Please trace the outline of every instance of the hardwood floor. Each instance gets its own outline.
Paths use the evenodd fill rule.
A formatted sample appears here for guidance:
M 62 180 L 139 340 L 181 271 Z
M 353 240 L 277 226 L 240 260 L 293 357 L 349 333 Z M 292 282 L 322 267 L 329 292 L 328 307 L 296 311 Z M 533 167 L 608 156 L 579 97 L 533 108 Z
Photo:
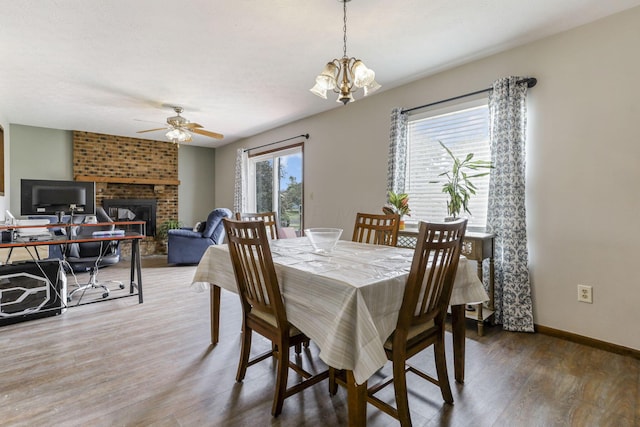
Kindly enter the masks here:
M 235 383 L 240 341 L 240 310 L 238 296 L 222 291 L 221 342 L 214 348 L 210 347 L 208 293 L 196 293 L 188 287 L 196 267 L 170 267 L 161 257 L 143 259 L 144 303 L 139 305 L 136 297 L 72 308 L 62 315 L 0 327 L 0 426 L 287 426 L 346 425 L 345 390 L 330 398 L 326 381 L 285 400 L 283 412 L 277 419 L 270 416 L 275 369 L 269 360 L 250 367 L 243 383 Z M 412 375 L 408 377 L 409 388 L 420 392 L 409 395 L 413 426 L 640 426 L 640 360 L 540 334 L 508 333 L 496 327 L 485 328 L 485 336 L 477 337 L 473 324 L 468 328 L 466 378 L 464 386 L 453 382 L 454 406 L 444 405 L 437 387 Z M 398 422 L 368 405 L 368 426 L 398 426 Z M 128 262 L 101 270 L 99 279 L 128 278 Z M 313 344 L 302 359 L 306 366 L 324 367 Z M 433 372 L 432 351 L 425 351 L 411 361 Z M 271 344 L 254 336 L 254 352 L 262 351 Z M 450 342 L 448 335 L 449 374 L 453 376 Z M 387 365 L 381 374 L 390 372 Z M 384 391 L 390 396 L 393 388 Z

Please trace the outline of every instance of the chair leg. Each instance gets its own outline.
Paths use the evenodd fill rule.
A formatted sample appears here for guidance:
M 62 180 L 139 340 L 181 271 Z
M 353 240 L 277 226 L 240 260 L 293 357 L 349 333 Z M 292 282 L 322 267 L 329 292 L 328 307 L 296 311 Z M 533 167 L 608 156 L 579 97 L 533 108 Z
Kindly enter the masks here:
M 277 370 L 276 386 L 272 410 L 272 414 L 275 418 L 281 413 L 286 393 L 288 376 L 289 362 L 289 347 L 288 338 L 284 338 L 278 345 L 282 350 L 277 353 L 277 361 L 278 365 Z
M 337 392 L 338 386 L 336 379 L 336 369 L 332 367 L 329 367 L 329 392 L 330 396 L 334 396 Z
M 402 427 L 409 427 L 412 425 L 411 420 L 408 402 L 406 379 L 405 360 L 397 360 L 395 359 L 392 361 L 393 365 L 393 381 L 396 400 L 398 420 L 399 420 Z
M 236 379 L 237 382 L 240 382 L 244 379 L 248 365 L 250 353 L 252 338 L 252 329 L 251 329 L 243 325 L 242 336 L 241 353 L 237 372 Z
M 103 291 L 102 297 L 105 298 L 109 296 L 110 292 L 107 286 L 103 284 L 98 282 L 97 278 L 98 272 L 98 268 L 93 266 L 90 270 L 90 277 L 89 284 L 91 288 L 101 288 Z
M 101 288 L 103 291 L 102 297 L 105 298 L 106 298 L 110 295 L 110 291 L 108 287 L 107 286 L 102 284 L 99 284 L 93 287 L 97 288 Z
M 302 341 L 302 344 L 296 344 L 295 349 L 296 354 L 298 355 L 300 354 L 302 350 L 302 346 L 304 346 L 305 349 L 309 348 L 310 343 L 310 339 L 308 338 L 307 338 Z
M 445 352 L 444 336 L 441 336 L 434 344 L 434 352 L 436 368 L 438 379 L 438 384 L 441 390 L 442 397 L 446 403 L 453 404 L 453 398 L 448 377 Z
M 88 289 L 103 289 L 102 298 L 107 298 L 110 294 L 110 289 L 103 283 L 98 282 L 97 277 L 98 271 L 98 267 L 93 267 L 89 270 L 90 274 L 89 280 L 86 284 L 79 286 L 70 292 L 67 297 L 67 301 L 70 302 L 76 293 L 81 293 Z M 121 290 L 125 288 L 122 282 L 114 281 L 114 283 L 118 284 Z

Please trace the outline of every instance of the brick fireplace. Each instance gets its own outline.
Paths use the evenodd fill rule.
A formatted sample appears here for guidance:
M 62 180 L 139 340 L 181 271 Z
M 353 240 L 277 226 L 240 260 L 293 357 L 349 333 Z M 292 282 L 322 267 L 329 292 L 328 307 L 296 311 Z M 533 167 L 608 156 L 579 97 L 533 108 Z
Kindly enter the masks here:
M 104 200 L 119 199 L 118 203 L 128 199 L 137 200 L 154 200 L 156 205 L 155 220 L 157 226 L 168 219 L 178 219 L 178 146 L 172 142 L 156 141 L 77 131 L 73 131 L 73 172 L 75 181 L 96 181 L 96 206 L 104 206 Z M 157 252 L 155 239 L 149 235 L 141 245 L 141 255 L 149 255 Z

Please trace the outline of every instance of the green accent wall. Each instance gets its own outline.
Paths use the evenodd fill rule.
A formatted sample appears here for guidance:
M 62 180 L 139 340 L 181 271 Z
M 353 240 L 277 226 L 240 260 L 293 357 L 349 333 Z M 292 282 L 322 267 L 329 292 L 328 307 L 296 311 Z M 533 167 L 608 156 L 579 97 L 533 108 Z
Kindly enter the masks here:
M 179 219 L 185 226 L 191 226 L 200 221 L 205 221 L 209 213 L 216 208 L 214 184 L 215 176 L 215 149 L 181 144 L 178 153 L 178 177 L 181 183 L 179 187 L 178 209 Z M 233 181 L 229 185 L 233 186 Z
M 20 183 L 21 179 L 73 180 L 72 132 L 68 131 L 37 127 L 11 124 L 10 175 L 9 183 L 10 187 L 10 200 L 9 209 L 16 217 L 20 215 Z

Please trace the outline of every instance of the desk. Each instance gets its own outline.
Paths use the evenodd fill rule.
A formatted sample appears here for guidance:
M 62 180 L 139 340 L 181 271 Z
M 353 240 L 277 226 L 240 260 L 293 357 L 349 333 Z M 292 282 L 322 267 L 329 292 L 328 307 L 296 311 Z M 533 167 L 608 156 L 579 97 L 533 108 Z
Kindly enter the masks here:
M 494 304 L 494 235 L 489 233 L 473 232 L 467 231 L 463 240 L 462 253 L 466 258 L 477 262 L 477 274 L 480 280 L 484 281 L 482 264 L 485 259 L 489 259 L 489 275 L 488 280 L 489 299 L 485 307 L 483 303 L 475 304 L 475 311 L 465 311 L 466 317 L 477 321 L 477 328 L 479 337 L 484 334 L 484 322 L 493 320 L 495 311 Z M 413 230 L 403 230 L 398 232 L 398 247 L 415 248 L 417 237 L 417 229 Z
M 320 350 L 320 357 L 327 365 L 347 371 L 350 423 L 361 426 L 366 420 L 366 385 L 368 378 L 387 362 L 383 344 L 395 327 L 414 250 L 409 249 L 341 241 L 330 255 L 315 254 L 307 238 L 273 240 L 271 246 L 275 267 L 285 302 L 288 320 L 316 343 Z M 236 283 L 227 245 L 214 245 L 207 249 L 195 272 L 192 286 L 202 289 L 209 288 L 211 297 L 211 331 L 213 344 L 218 342 L 220 298 L 220 286 L 237 294 Z M 464 304 L 485 301 L 488 297 L 467 258 L 461 257 L 452 295 L 454 329 L 454 363 L 456 380 L 462 382 L 464 377 Z
M 38 246 L 54 246 L 56 245 L 65 246 L 72 243 L 93 242 L 128 241 L 132 242 L 130 277 L 130 284 L 129 295 L 111 298 L 108 300 L 138 295 L 139 303 L 143 303 L 143 297 L 141 273 L 141 265 L 139 243 L 145 236 L 144 231 L 145 221 L 124 221 L 122 222 L 87 224 L 53 224 L 34 226 L 26 226 L 4 225 L 0 226 L 0 231 L 8 231 L 12 232 L 17 228 L 63 228 L 67 230 L 66 235 L 57 236 L 52 234 L 48 237 L 41 239 L 31 239 L 27 237 L 21 238 L 14 238 L 9 242 L 4 242 L 0 243 L 0 248 L 7 248 L 11 249 L 16 247 L 27 248 L 35 248 Z M 105 235 L 97 236 L 83 236 L 71 237 L 70 228 L 78 225 L 87 226 L 109 226 L 113 225 L 117 228 L 126 228 L 134 226 L 140 227 L 140 232 L 126 230 L 124 234 Z M 91 303 L 96 301 L 92 301 L 86 303 L 73 305 L 82 305 Z M 138 291 L 134 294 L 134 287 Z

